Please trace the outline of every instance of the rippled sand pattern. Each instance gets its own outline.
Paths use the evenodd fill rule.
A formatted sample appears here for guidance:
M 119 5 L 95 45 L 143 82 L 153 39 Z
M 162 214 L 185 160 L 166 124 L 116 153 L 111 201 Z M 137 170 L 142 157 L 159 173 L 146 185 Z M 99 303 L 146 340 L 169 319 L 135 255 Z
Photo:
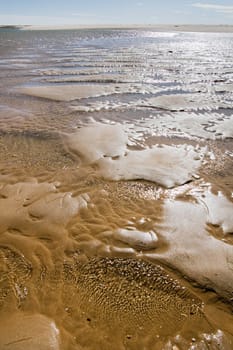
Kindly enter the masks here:
M 167 273 L 162 267 L 149 264 L 139 260 L 104 258 L 84 261 L 77 255 L 63 263 L 49 269 L 42 265 L 36 266 L 28 261 L 22 256 L 8 248 L 1 248 L 1 267 L 2 271 L 1 284 L 1 308 L 9 308 L 13 311 L 18 308 L 25 311 L 32 309 L 43 313 L 48 307 L 50 318 L 60 312 L 62 317 L 72 317 L 73 322 L 59 322 L 63 328 L 75 327 L 74 321 L 76 317 L 85 330 L 86 334 L 91 333 L 90 326 L 94 323 L 93 327 L 106 332 L 119 342 L 121 338 L 126 341 L 134 341 L 140 335 L 147 338 L 146 342 L 152 342 L 161 337 L 172 336 L 190 323 L 194 327 L 198 327 L 202 322 L 208 331 L 212 330 L 202 311 L 203 305 L 201 301 Z M 107 348 L 107 340 L 101 340 L 101 336 L 96 333 L 92 341 L 100 342 L 103 348 Z M 44 298 L 51 301 L 53 305 L 43 305 Z M 52 301 L 56 294 L 57 305 Z M 95 348 L 96 344 L 90 344 L 90 348 Z M 38 309 L 38 301 L 42 307 Z M 74 332 L 80 334 L 79 329 Z M 81 337 L 81 343 L 85 340 Z
M 168 335 L 180 329 L 184 322 L 190 318 L 201 316 L 201 302 L 176 282 L 159 266 L 154 266 L 140 261 L 121 259 L 105 259 L 97 260 L 93 259 L 81 269 L 80 277 L 78 276 L 77 281 L 80 285 L 80 292 L 86 306 L 89 299 L 93 299 L 94 303 L 93 308 L 100 312 L 106 323 L 111 312 L 112 318 L 116 319 L 114 323 L 122 322 L 127 324 L 127 328 L 131 329 L 131 332 L 139 327 L 144 328 L 150 327 L 150 332 L 158 333 L 162 335 Z M 125 290 L 127 290 L 127 297 L 125 297 Z M 104 314 L 100 311 L 104 309 Z
M 153 29 L 131 29 L 126 30 L 92 29 L 37 32 L 0 29 L 0 274 L 0 350 L 11 350 L 233 350 L 233 322 L 232 311 L 233 289 L 232 277 L 233 265 L 233 178 L 233 122 L 232 85 L 233 33 L 160 33 Z

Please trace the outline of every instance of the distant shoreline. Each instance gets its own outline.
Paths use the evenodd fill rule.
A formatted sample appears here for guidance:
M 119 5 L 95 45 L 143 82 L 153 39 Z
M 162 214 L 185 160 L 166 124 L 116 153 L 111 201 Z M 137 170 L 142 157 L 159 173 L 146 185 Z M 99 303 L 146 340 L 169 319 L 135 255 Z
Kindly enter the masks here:
M 28 30 L 32 31 L 45 30 L 59 30 L 92 29 L 126 29 L 131 30 L 129 29 L 149 30 L 161 32 L 196 32 L 229 33 L 233 33 L 233 25 L 173 25 L 130 25 L 114 25 L 108 24 L 110 25 L 69 25 L 53 26 L 45 25 L 47 26 L 27 25 L 0 25 L 0 29 L 13 29 L 26 31 Z

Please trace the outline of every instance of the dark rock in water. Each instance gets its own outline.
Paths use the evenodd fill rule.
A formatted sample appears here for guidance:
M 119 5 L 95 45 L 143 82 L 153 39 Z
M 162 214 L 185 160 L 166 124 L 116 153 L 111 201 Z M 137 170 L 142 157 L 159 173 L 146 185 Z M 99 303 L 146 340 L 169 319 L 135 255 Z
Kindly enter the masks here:
M 3 31 L 8 30 L 19 30 L 20 28 L 20 26 L 10 25 L 2 25 L 4 26 L 0 26 L 0 30 L 5 30 Z

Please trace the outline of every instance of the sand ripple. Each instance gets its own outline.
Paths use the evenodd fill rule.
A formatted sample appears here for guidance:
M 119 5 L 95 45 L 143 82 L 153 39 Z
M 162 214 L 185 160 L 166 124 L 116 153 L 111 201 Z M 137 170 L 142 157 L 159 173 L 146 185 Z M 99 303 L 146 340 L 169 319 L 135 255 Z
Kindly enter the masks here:
M 49 270 L 40 265 L 34 270 L 35 266 L 18 254 L 8 249 L 1 249 L 1 266 L 5 271 L 4 277 L 1 281 L 1 301 L 11 300 L 10 308 L 14 310 L 17 304 L 26 312 L 32 304 L 35 310 L 40 310 L 56 318 L 59 312 L 57 323 L 63 335 L 66 334 L 65 341 L 69 349 L 87 346 L 91 349 L 107 349 L 111 340 L 113 349 L 118 349 L 127 346 L 133 349 L 139 346 L 146 346 L 151 347 L 154 342 L 158 342 L 158 350 L 162 348 L 168 340 L 172 344 L 178 341 L 181 345 L 187 343 L 192 343 L 191 337 L 195 335 L 194 345 L 199 349 L 199 340 L 207 348 L 208 340 L 200 340 L 204 338 L 202 333 L 205 329 L 206 335 L 216 346 L 220 339 L 216 340 L 211 335 L 214 329 L 207 320 L 203 312 L 203 303 L 192 293 L 169 274 L 165 269 L 160 266 L 130 259 L 84 259 L 78 255 L 70 256 L 63 264 L 59 263 Z M 25 337 L 24 349 L 29 349 L 33 342 L 35 349 L 41 349 L 38 344 L 38 339 L 35 335 L 35 328 L 41 337 L 41 344 L 50 339 L 47 349 L 58 349 L 58 328 L 43 316 L 24 316 L 19 314 L 12 322 L 13 329 L 17 330 L 18 337 Z M 17 337 L 12 337 L 10 329 L 6 327 L 6 333 L 0 337 L 0 341 L 4 344 L 10 339 L 15 341 L 17 345 L 15 349 L 21 349 L 17 343 Z M 45 297 L 50 302 L 45 309 L 40 303 Z M 32 326 L 23 328 L 29 320 L 34 321 Z M 191 327 L 194 334 L 191 335 L 185 330 Z M 71 332 L 76 338 L 69 337 L 67 332 Z M 180 334 L 176 341 L 172 338 L 178 333 Z M 56 305 L 52 300 L 56 294 Z M 121 327 L 116 326 L 120 323 Z

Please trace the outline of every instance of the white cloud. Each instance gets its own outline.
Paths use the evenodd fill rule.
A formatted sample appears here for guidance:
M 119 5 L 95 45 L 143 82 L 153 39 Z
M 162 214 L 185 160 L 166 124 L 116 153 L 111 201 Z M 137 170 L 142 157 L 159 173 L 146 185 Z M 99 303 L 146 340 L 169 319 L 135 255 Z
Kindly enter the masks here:
M 228 14 L 233 14 L 233 6 L 224 5 L 220 5 L 208 3 L 193 3 L 192 6 L 198 8 L 209 10 L 212 10 L 219 13 Z

